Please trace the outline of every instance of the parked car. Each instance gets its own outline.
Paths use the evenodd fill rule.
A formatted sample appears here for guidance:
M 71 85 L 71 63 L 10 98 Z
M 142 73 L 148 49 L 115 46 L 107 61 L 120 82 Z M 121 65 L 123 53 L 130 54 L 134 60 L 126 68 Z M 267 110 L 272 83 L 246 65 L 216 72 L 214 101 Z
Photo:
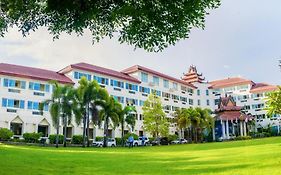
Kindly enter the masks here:
M 113 138 L 108 138 L 107 145 L 107 147 L 115 147 L 116 145 L 116 140 Z M 99 141 L 93 141 L 93 146 L 98 147 L 103 147 L 103 140 Z
M 134 140 L 133 145 L 134 146 L 142 146 L 142 137 L 139 137 L 138 140 Z M 148 137 L 145 137 L 144 135 L 144 141 L 145 139 L 144 144 L 144 146 L 148 146 L 149 142 L 149 141 Z M 129 146 L 129 142 L 127 140 L 126 145 L 127 146 Z
M 178 139 L 171 142 L 171 144 L 185 144 L 189 142 L 185 139 L 183 138 L 182 138 L 180 139 Z
M 159 145 L 169 145 L 169 142 L 167 137 L 160 137 L 162 138 L 157 138 L 151 142 L 152 146 Z

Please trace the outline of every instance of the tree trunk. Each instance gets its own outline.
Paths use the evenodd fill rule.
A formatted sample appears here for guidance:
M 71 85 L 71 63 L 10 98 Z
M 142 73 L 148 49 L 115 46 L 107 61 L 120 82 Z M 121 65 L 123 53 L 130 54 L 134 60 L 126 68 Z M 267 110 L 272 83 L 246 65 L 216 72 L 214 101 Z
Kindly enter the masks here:
M 103 147 L 107 147 L 107 142 L 108 128 L 108 118 L 106 115 L 104 123 L 104 136 Z
M 58 148 L 59 138 L 59 118 L 58 116 L 57 123 L 57 128 L 55 129 L 57 129 L 56 142 L 56 148 Z
M 82 147 L 85 148 L 86 136 L 85 138 L 86 132 L 86 116 L 84 116 L 83 119 L 83 142 Z
M 66 147 L 66 143 L 67 129 L 67 119 L 64 115 L 63 113 L 63 115 L 64 129 L 64 141 L 63 146 Z
M 121 139 L 122 143 L 121 143 L 123 147 L 124 145 L 124 122 L 122 122 L 121 129 Z
M 87 122 L 87 147 L 91 146 L 90 145 L 89 136 L 89 128 L 90 130 L 89 125 L 90 121 L 89 114 L 89 105 L 87 105 L 87 120 L 86 118 Z

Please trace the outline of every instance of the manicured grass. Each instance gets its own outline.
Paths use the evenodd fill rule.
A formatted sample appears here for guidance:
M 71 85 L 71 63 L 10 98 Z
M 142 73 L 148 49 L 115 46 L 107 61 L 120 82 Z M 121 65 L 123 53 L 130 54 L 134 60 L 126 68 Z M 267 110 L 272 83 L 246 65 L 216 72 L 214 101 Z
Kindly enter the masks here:
M 0 144 L 0 175 L 39 174 L 58 174 L 62 175 L 69 174 L 75 174 L 79 175 L 86 174 L 91 174 L 95 175 L 100 174 L 120 174 L 124 175 L 129 174 L 196 174 L 208 175 L 210 174 L 223 175 L 244 175 L 248 174 L 253 175 L 277 175 L 281 174 L 281 137 L 252 140 L 219 143 L 215 143 L 184 145 L 177 145 L 154 147 L 142 147 L 130 149 L 126 148 L 88 148 L 84 149 L 80 148 L 61 148 L 57 149 L 53 148 L 21 146 L 12 146 Z

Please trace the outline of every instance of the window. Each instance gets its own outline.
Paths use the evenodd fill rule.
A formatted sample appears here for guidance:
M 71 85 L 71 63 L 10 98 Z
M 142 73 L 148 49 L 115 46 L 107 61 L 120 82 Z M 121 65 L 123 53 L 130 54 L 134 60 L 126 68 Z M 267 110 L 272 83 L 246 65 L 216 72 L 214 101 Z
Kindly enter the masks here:
M 210 102 L 208 98 L 206 101 L 207 106 L 211 105 L 210 104 Z
M 8 79 L 4 78 L 3 84 L 5 88 L 6 87 L 18 88 L 25 89 L 26 87 L 26 82 L 24 81 L 16 80 Z
M 33 82 L 29 82 L 29 89 L 32 90 L 41 91 L 50 92 L 50 85 L 48 84 L 42 84 Z
M 153 84 L 155 85 L 159 85 L 159 77 L 155 76 L 153 76 Z
M 77 79 L 82 79 L 80 78 L 84 77 L 89 81 L 91 81 L 91 75 L 89 74 L 78 72 L 74 72 L 74 78 Z
M 198 88 L 197 93 L 197 95 L 200 96 L 200 90 Z
M 206 96 L 209 96 L 209 90 L 207 88 L 206 92 Z
M 142 82 L 146 82 L 147 84 L 148 80 L 148 74 L 143 72 L 141 72 L 141 80 Z
M 171 106 L 170 105 L 166 105 L 162 107 L 164 108 L 162 109 L 169 111 L 171 110 Z
M 161 91 L 153 89 L 151 89 L 151 92 L 156 94 L 156 95 L 160 97 L 161 95 Z
M 193 105 L 193 99 L 189 99 L 189 105 Z
M 171 94 L 164 92 L 162 92 L 162 97 L 169 98 L 171 97 Z
M 181 86 L 181 90 L 185 92 L 187 91 L 187 87 L 183 86 Z
M 164 79 L 163 80 L 163 85 L 165 88 L 169 88 L 169 81 Z
M 129 105 L 138 105 L 138 100 L 137 99 L 127 98 L 126 99 L 126 104 Z
M 197 105 L 200 106 L 201 104 L 201 102 L 198 98 L 197 103 Z
M 173 82 L 173 89 L 178 90 L 178 84 Z
M 172 99 L 175 100 L 179 100 L 179 96 L 177 95 L 172 94 Z
M 112 97 L 120 103 L 124 103 L 124 97 L 118 96 L 114 96 Z
M 260 109 L 264 108 L 264 104 L 263 103 L 261 104 L 256 104 L 252 105 L 252 109 Z
M 172 111 L 180 110 L 179 109 L 179 107 L 173 106 L 172 107 Z
M 187 102 L 187 98 L 185 97 L 180 97 L 180 100 L 184 102 Z
M 42 104 L 38 102 L 28 101 L 28 109 L 33 110 L 40 110 L 40 105 Z M 49 110 L 49 106 L 46 104 L 44 104 L 43 109 L 44 111 L 48 111 Z
M 108 78 L 101 77 L 97 76 L 94 76 L 94 80 L 96 80 L 99 84 L 108 85 Z
M 143 100 L 139 100 L 139 106 L 143 106 L 144 105 L 144 101 Z
M 139 89 L 139 91 L 143 93 L 150 94 L 150 88 L 148 88 L 140 86 Z
M 25 104 L 24 100 L 18 100 L 10 99 L 2 98 L 2 107 L 8 107 L 17 108 L 24 109 Z
M 214 102 L 215 105 L 218 105 L 220 100 L 219 99 L 215 99 Z
M 126 89 L 136 91 L 138 91 L 138 85 L 127 83 L 126 84 Z
M 225 93 L 226 92 L 230 92 L 235 91 L 235 87 L 226 87 L 228 88 L 224 88 Z
M 124 88 L 124 82 L 119 81 L 115 80 L 112 80 L 111 78 L 111 86 L 122 88 Z

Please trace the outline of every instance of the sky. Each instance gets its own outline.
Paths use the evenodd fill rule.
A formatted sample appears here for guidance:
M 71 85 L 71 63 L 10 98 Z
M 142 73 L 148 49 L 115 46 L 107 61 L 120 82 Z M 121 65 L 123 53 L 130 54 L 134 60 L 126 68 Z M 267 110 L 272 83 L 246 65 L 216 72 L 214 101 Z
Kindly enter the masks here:
M 53 41 L 52 37 L 44 27 L 24 38 L 16 29 L 10 29 L 4 38 L 0 38 L 0 62 L 50 69 L 56 71 L 60 70 L 68 65 L 80 62 L 84 62 L 120 71 L 130 66 L 138 64 L 175 77 L 180 78 L 188 69 L 190 65 L 195 65 L 200 73 L 209 81 L 231 77 L 240 76 L 258 82 L 263 82 L 273 84 L 281 84 L 281 73 L 278 60 L 281 59 L 281 0 L 222 0 L 222 5 L 217 9 L 210 11 L 210 14 L 206 18 L 205 30 L 193 29 L 190 34 L 189 38 L 178 42 L 175 46 L 171 46 L 160 53 L 150 53 L 140 49 L 134 50 L 133 46 L 121 44 L 115 39 L 105 39 L 93 45 L 92 46 L 91 35 L 88 31 L 81 37 L 64 34 L 57 40 Z

